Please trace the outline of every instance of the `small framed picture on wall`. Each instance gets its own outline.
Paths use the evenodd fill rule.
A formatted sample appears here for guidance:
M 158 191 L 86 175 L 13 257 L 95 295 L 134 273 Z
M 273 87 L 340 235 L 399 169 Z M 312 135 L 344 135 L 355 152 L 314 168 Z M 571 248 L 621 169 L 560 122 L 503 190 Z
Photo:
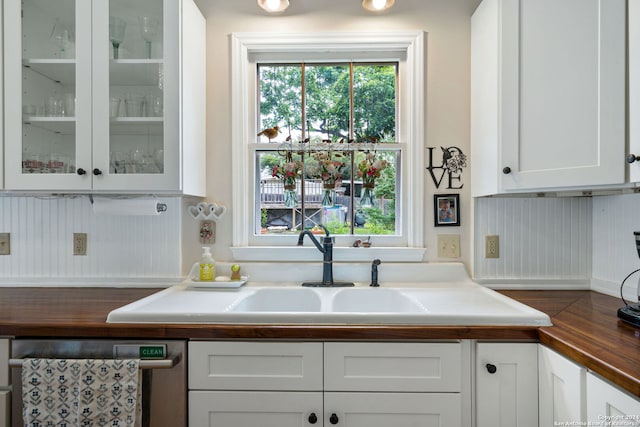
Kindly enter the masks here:
M 459 226 L 460 224 L 459 194 L 436 194 L 434 197 L 434 224 L 436 227 L 441 226 Z

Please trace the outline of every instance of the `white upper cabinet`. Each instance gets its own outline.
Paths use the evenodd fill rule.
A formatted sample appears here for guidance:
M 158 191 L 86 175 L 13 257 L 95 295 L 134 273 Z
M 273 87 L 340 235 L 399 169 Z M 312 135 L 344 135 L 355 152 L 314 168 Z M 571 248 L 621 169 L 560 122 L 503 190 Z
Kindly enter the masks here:
M 4 37 L 15 42 L 5 46 L 5 140 L 12 142 L 5 145 L 5 189 L 12 190 L 124 192 L 145 192 L 204 195 L 205 91 L 205 20 L 191 0 L 5 0 Z
M 3 156 L 4 158 L 3 141 L 4 137 L 3 120 L 0 120 L 0 189 L 4 188 L 4 175 L 3 168 L 4 163 Z M 3 76 L 3 59 L 2 55 L 3 37 L 3 18 L 2 20 L 3 11 L 0 6 L 0 82 L 2 82 Z M 3 101 L 0 105 L 0 118 L 4 117 L 3 116 L 4 104 L 5 100 L 3 90 L 3 85 L 0 85 L 0 97 L 2 97 Z
M 471 161 L 472 165 L 473 195 L 478 196 L 508 192 L 584 187 L 625 183 L 625 91 L 626 49 L 625 34 L 626 0 L 484 0 L 472 17 Z
M 628 0 L 628 16 L 629 64 L 629 152 L 627 160 L 630 164 L 629 169 L 629 178 L 630 182 L 640 182 L 640 0 Z

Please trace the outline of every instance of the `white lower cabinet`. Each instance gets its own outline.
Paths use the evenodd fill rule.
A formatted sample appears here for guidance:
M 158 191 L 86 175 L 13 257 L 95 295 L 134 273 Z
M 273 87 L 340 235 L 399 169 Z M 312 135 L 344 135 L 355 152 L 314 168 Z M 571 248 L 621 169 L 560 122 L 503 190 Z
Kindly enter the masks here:
M 11 398 L 10 383 L 10 370 L 9 366 L 10 346 L 10 339 L 0 339 L 0 427 L 8 427 L 11 425 L 10 420 Z
M 640 426 L 640 400 L 636 397 L 630 395 L 604 381 L 593 374 L 589 373 L 586 375 L 587 401 L 587 418 L 590 425 L 625 426 Z
M 9 389 L 4 391 L 0 391 L 0 427 L 10 427 L 10 415 L 11 403 L 10 399 L 11 395 Z
M 575 363 L 544 346 L 539 345 L 539 362 L 540 382 L 539 399 L 540 427 L 549 427 L 561 425 L 625 426 L 640 426 L 640 399 L 625 392 L 601 379 L 582 366 Z
M 455 427 L 464 425 L 463 407 L 465 407 L 461 372 L 468 372 L 463 366 L 463 360 L 469 361 L 467 347 L 459 342 L 435 343 L 344 343 L 338 342 L 316 343 L 240 342 L 190 342 L 189 347 L 189 426 L 242 427 L 298 426 L 401 427 Z
M 550 427 L 558 425 L 572 425 L 568 423 L 583 423 L 586 418 L 586 369 L 544 346 L 540 345 L 538 354 L 539 380 L 539 427 Z
M 538 427 L 538 394 L 537 343 L 478 343 L 476 347 L 476 427 Z

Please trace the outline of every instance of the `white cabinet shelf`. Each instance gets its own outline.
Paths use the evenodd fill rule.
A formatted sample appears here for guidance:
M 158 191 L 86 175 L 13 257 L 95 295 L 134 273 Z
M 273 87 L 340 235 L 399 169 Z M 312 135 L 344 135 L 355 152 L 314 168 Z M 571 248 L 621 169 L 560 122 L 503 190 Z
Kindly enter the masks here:
M 164 61 L 160 59 L 121 59 L 117 60 L 111 60 L 109 64 L 109 73 L 113 86 L 157 86 L 162 75 L 163 63 Z
M 51 80 L 66 86 L 70 86 L 75 85 L 75 73 L 76 61 L 71 59 L 30 59 L 23 61 L 23 66 L 29 68 L 47 78 Z

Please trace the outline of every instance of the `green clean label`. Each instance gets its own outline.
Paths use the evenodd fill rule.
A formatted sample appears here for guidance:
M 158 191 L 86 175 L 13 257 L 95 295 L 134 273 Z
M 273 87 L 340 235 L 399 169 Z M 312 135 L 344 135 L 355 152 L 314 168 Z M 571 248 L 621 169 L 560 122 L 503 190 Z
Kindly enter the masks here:
M 161 359 L 165 358 L 165 351 L 164 347 L 160 346 L 141 346 L 139 350 L 139 355 L 141 359 Z

